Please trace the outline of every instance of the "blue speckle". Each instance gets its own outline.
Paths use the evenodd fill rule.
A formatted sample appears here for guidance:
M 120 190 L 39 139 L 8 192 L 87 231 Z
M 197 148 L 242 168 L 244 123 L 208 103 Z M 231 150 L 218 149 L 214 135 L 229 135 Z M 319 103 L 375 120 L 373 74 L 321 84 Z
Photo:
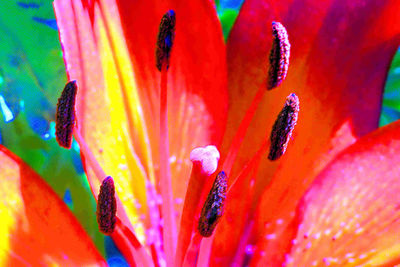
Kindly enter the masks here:
M 63 200 L 70 209 L 74 208 L 73 207 L 73 202 L 70 190 L 68 189 L 67 189 L 64 194 Z
M 28 3 L 30 2 L 26 3 L 22 2 L 16 2 L 18 6 L 22 7 L 23 8 L 29 9 L 30 8 L 34 8 L 36 9 L 40 7 L 42 5 L 37 3 L 32 2 Z
M 35 132 L 41 136 L 43 136 L 46 134 L 48 134 L 49 128 L 49 122 L 39 115 L 33 114 L 30 115 L 33 117 L 28 117 L 28 121 L 30 126 L 34 131 Z
M 129 266 L 125 259 L 116 246 L 111 237 L 107 236 L 104 238 L 105 244 L 105 249 L 107 262 L 110 267 L 129 267 Z
M 172 35 L 167 35 L 164 42 L 165 42 L 165 46 L 171 49 L 172 45 Z
M 32 17 L 33 20 L 37 22 L 45 25 L 55 30 L 59 30 L 58 29 L 57 23 L 55 19 L 48 19 L 37 17 Z
M 75 153 L 72 153 L 73 164 L 77 173 L 79 174 L 83 174 L 84 172 L 84 170 L 82 164 L 81 158 L 79 154 L 74 152 Z
M 11 66 L 15 67 L 19 67 L 19 66 L 21 63 L 21 58 L 17 55 L 9 55 L 9 62 Z

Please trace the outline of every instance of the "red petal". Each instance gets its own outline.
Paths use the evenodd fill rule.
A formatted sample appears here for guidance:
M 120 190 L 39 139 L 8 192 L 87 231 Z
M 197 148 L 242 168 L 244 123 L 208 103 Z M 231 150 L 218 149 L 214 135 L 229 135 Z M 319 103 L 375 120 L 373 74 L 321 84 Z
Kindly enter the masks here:
M 185 193 L 191 165 L 189 158 L 190 151 L 196 147 L 212 144 L 219 145 L 225 127 L 227 103 L 226 56 L 221 27 L 212 1 L 178 1 L 174 0 L 162 1 L 151 0 L 147 1 L 127 1 L 119 0 L 118 4 L 123 28 L 127 39 L 127 43 L 136 77 L 146 119 L 154 158 L 158 157 L 157 152 L 159 106 L 159 87 L 160 75 L 155 66 L 155 43 L 160 19 L 167 10 L 172 9 L 176 12 L 176 36 L 172 50 L 168 81 L 168 93 L 170 154 L 178 161 L 171 164 L 174 179 L 173 184 L 175 196 L 183 198 Z M 179 160 L 183 160 L 185 164 L 180 164 Z
M 237 21 L 228 41 L 228 78 L 231 103 L 227 129 L 235 129 L 259 86 L 266 83 L 268 57 L 271 44 L 271 21 L 279 21 L 287 28 L 292 49 L 289 69 L 286 81 L 278 88 L 266 93 L 242 149 L 236 169 L 244 164 L 259 146 L 272 125 L 286 96 L 294 91 L 300 99 L 299 121 L 286 153 L 278 163 L 262 162 L 256 185 L 257 191 L 255 201 L 259 200 L 258 196 L 264 191 L 259 210 L 260 216 L 256 235 L 263 233 L 264 223 L 287 218 L 317 173 L 339 152 L 354 141 L 353 132 L 358 136 L 367 133 L 377 127 L 383 86 L 390 61 L 397 47 L 395 38 L 400 29 L 400 23 L 397 18 L 397 8 L 400 4 L 399 0 L 385 1 L 265 1 L 249 0 L 244 3 Z M 229 243 L 233 246 L 215 249 L 215 253 L 221 255 L 233 252 L 237 244 Z M 233 132 L 228 132 L 226 145 L 232 136 Z M 240 219 L 245 211 L 237 211 Z
M 380 266 L 384 264 L 391 266 L 400 263 L 398 236 L 400 229 L 400 179 L 400 156 L 398 152 L 400 148 L 400 120 L 363 138 L 340 154 L 315 180 L 310 189 L 303 198 L 298 209 L 299 216 L 302 220 L 297 232 L 290 255 L 287 259 L 289 266 L 306 266 L 321 265 L 329 262 L 335 265 L 342 266 L 347 264 L 369 266 Z
M 30 265 L 36 266 L 45 265 L 105 265 L 104 260 L 87 234 L 66 206 L 49 186 L 28 166 L 20 159 L 4 147 L 0 145 L 0 161 L 1 185 L 0 189 L 1 203 L 1 225 L 0 230 L 2 238 L 0 244 L 1 250 L 0 259 L 1 265 L 15 266 Z

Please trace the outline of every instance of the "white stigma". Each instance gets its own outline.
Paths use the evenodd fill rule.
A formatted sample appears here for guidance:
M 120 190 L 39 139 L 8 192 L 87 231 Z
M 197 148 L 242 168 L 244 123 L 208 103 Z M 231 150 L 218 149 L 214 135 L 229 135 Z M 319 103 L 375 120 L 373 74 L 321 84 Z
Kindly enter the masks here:
M 208 175 L 210 175 L 216 171 L 220 157 L 220 154 L 216 147 L 212 145 L 211 145 L 204 147 L 200 147 L 193 149 L 191 153 L 190 154 L 190 159 L 193 163 L 197 162 L 201 164 L 202 172 Z

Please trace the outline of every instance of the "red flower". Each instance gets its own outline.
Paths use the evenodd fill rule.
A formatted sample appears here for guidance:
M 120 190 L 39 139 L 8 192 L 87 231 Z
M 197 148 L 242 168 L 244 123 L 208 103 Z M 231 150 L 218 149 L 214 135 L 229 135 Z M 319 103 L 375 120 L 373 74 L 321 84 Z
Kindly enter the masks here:
M 185 253 L 189 263 L 194 259 L 200 241 L 195 224 L 214 178 L 207 179 L 195 159 L 192 165 L 188 156 L 195 147 L 213 144 L 220 149 L 221 159 L 218 169 L 228 172 L 228 189 L 236 177 L 240 177 L 227 193 L 224 212 L 211 238 L 202 240 L 198 262 L 218 266 L 273 266 L 277 265 L 306 266 L 329 264 L 346 265 L 393 265 L 400 261 L 396 235 L 400 227 L 399 217 L 400 184 L 397 178 L 400 172 L 400 160 L 396 152 L 400 145 L 400 122 L 370 133 L 377 128 L 383 86 L 390 61 L 398 45 L 400 28 L 397 12 L 400 1 L 266 1 L 248 0 L 243 5 L 238 18 L 225 46 L 214 8 L 210 1 L 99 1 L 57 0 L 55 6 L 69 79 L 75 79 L 79 85 L 76 110 L 78 129 L 106 173 L 113 176 L 119 201 L 118 212 L 124 235 L 113 234 L 118 246 L 125 243 L 119 237 L 129 237 L 128 228 L 135 233 L 143 247 L 134 240 L 132 251 L 122 251 L 132 261 L 150 252 L 155 264 L 163 264 L 163 259 L 181 262 Z M 155 64 L 155 44 L 160 18 L 169 8 L 176 12 L 176 35 L 167 74 L 168 102 L 168 135 L 160 131 L 160 73 Z M 284 156 L 275 161 L 269 161 L 267 151 L 270 131 L 286 97 L 294 91 L 302 103 L 297 124 Z M 176 201 L 174 207 L 178 214 L 174 219 L 183 218 L 178 238 L 177 258 L 163 252 L 175 247 L 174 242 L 161 244 L 162 226 L 167 227 L 168 221 L 161 224 L 156 191 L 162 191 L 167 184 L 160 184 L 160 177 L 168 176 L 162 169 L 170 165 L 174 200 L 183 200 L 187 191 L 187 204 L 182 214 L 183 201 Z M 279 21 L 286 27 L 291 45 L 290 65 L 286 80 L 277 88 L 266 92 L 269 54 L 272 40 L 271 25 L 272 21 Z M 249 125 L 241 129 L 248 131 L 235 159 L 229 151 L 236 151 L 232 141 L 255 94 L 260 103 Z M 37 247 L 37 256 L 45 260 L 47 255 L 57 262 L 63 261 L 47 246 Z M 98 192 L 102 177 L 95 177 L 88 159 L 87 174 L 94 192 Z M 60 211 L 60 222 L 50 222 L 48 226 L 63 225 L 61 233 L 78 224 L 63 222 L 67 209 Z M 3 159 L 26 169 L 24 163 L 3 151 Z M 95 251 L 89 255 L 81 249 L 82 260 L 103 261 Z M 166 142 L 159 141 L 169 137 L 169 159 L 163 161 Z M 32 207 L 34 212 L 52 202 L 62 205 L 54 196 L 45 204 Z M 44 185 L 39 187 L 40 197 L 54 194 Z M 27 180 L 42 183 L 30 169 Z M 22 249 L 16 253 L 25 260 L 30 261 Z M 8 177 L 24 178 L 17 173 Z M 38 194 L 32 194 L 35 201 Z

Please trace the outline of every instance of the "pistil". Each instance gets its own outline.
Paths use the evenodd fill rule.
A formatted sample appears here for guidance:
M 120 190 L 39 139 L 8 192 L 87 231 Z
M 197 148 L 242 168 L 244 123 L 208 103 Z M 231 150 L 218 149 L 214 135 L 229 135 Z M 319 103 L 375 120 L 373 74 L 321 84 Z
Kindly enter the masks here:
M 187 250 L 189 246 L 195 246 L 199 244 L 195 244 L 190 244 L 192 238 L 192 243 L 193 243 L 193 232 L 195 223 L 195 219 L 198 212 L 199 201 L 204 187 L 208 179 L 217 169 L 220 156 L 219 152 L 215 146 L 207 146 L 193 149 L 190 155 L 190 160 L 192 161 L 193 165 L 186 193 L 182 212 L 176 256 L 175 260 L 176 262 L 176 266 L 181 266 L 185 256 L 188 253 Z

